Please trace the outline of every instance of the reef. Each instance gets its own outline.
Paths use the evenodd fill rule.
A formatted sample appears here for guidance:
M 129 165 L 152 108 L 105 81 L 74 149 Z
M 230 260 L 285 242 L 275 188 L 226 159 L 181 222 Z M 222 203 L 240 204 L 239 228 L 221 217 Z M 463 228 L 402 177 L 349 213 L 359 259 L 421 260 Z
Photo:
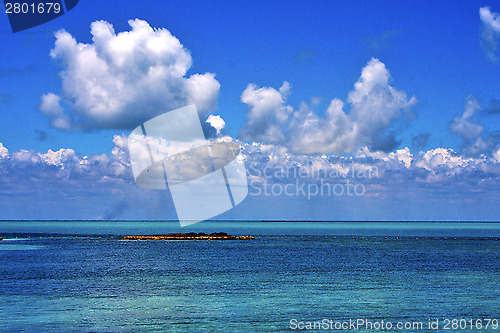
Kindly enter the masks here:
M 233 236 L 223 232 L 213 233 L 209 234 L 203 233 L 196 233 L 192 232 L 190 233 L 173 233 L 158 235 L 133 235 L 123 236 L 121 240 L 248 240 L 255 238 L 252 236 Z

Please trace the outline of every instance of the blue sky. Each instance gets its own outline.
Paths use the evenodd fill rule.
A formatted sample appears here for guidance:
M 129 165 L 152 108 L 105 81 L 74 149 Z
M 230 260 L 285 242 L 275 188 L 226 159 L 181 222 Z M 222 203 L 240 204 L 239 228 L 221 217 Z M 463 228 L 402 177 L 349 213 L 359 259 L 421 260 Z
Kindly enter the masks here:
M 266 219 L 381 219 L 498 220 L 500 189 L 499 143 L 500 107 L 500 52 L 495 47 L 500 41 L 500 6 L 495 1 L 473 2 L 441 1 L 437 3 L 388 1 L 377 3 L 369 1 L 290 1 L 285 4 L 277 1 L 227 2 L 199 1 L 114 1 L 98 2 L 82 0 L 73 10 L 57 19 L 29 30 L 12 34 L 6 14 L 0 17 L 1 63 L 0 68 L 0 141 L 8 151 L 1 161 L 0 195 L 2 211 L 0 218 L 76 218 L 120 218 L 147 219 L 176 218 L 168 192 L 148 191 L 136 188 L 127 164 L 126 145 L 119 139 L 129 134 L 135 120 L 154 115 L 154 108 L 157 102 L 167 111 L 179 106 L 167 99 L 160 102 L 140 97 L 117 111 L 120 118 L 128 121 L 107 120 L 106 109 L 97 117 L 88 104 L 77 106 L 72 101 L 86 91 L 78 80 L 64 83 L 60 76 L 72 58 L 61 49 L 58 56 L 50 56 L 56 41 L 55 33 L 63 29 L 79 43 L 93 44 L 90 24 L 101 19 L 112 25 L 116 33 L 132 30 L 127 21 L 138 18 L 156 29 L 167 29 L 183 46 L 185 51 L 175 51 L 174 59 L 190 54 L 192 61 L 183 78 L 212 73 L 220 88 L 201 103 L 204 115 L 218 115 L 226 122 L 223 134 L 250 145 L 242 151 L 248 162 L 255 161 L 263 168 L 275 156 L 283 166 L 290 161 L 328 162 L 328 169 L 354 161 L 359 167 L 376 166 L 380 172 L 376 180 L 364 181 L 368 195 L 357 197 L 316 196 L 308 199 L 298 196 L 250 196 L 241 204 L 220 218 Z M 376 88 L 365 97 L 356 95 L 355 82 L 370 86 L 369 80 L 362 81 L 363 74 L 376 76 Z M 54 116 L 57 106 L 41 107 L 42 97 L 50 93 L 60 97 L 63 115 Z M 328 119 L 328 109 L 334 99 L 343 102 L 342 113 Z M 273 95 L 279 101 L 260 104 L 256 101 Z M 72 125 L 58 126 L 53 122 L 71 118 Z M 348 125 L 338 126 L 342 114 L 349 115 Z M 83 155 L 94 161 L 82 170 Z M 352 126 L 366 129 L 361 136 L 352 131 Z M 487 8 L 492 18 L 480 14 L 480 8 Z M 166 84 L 183 86 L 181 78 Z M 312 115 L 317 125 L 305 125 Z M 406 153 L 412 154 L 411 161 L 403 159 Z M 60 154 L 47 156 L 49 149 Z M 76 126 L 79 120 L 84 120 L 84 127 Z M 100 167 L 94 163 L 101 156 Z

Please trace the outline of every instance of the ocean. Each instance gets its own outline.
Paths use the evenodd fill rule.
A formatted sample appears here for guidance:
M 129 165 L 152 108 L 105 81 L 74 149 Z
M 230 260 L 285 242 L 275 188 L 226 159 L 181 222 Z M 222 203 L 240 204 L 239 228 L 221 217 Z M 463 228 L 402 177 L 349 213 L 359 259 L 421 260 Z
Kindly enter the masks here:
M 28 222 L 9 221 L 0 223 L 0 289 L 0 332 L 290 332 L 313 327 L 318 331 L 389 332 L 459 332 L 500 331 L 500 223 L 398 222 L 203 222 L 182 229 L 175 222 Z M 121 241 L 122 235 L 192 232 L 226 232 L 233 235 L 253 235 L 256 240 L 218 241 Z

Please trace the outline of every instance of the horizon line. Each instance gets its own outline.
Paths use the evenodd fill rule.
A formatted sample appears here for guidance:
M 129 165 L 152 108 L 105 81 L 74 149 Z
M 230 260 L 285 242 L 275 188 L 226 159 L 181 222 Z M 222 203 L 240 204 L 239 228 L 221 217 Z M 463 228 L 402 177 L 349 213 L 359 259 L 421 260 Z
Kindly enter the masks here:
M 278 223 L 276 222 L 295 223 L 312 223 L 316 222 L 325 223 L 337 223 L 341 222 L 352 223 L 378 223 L 382 222 L 387 223 L 500 223 L 500 220 L 291 220 L 269 219 L 221 219 L 217 220 L 205 220 L 200 222 L 235 222 L 239 223 L 246 222 Z M 0 223 L 5 222 L 168 222 L 179 222 L 178 220 L 172 219 L 158 219 L 154 220 L 134 219 L 0 219 Z

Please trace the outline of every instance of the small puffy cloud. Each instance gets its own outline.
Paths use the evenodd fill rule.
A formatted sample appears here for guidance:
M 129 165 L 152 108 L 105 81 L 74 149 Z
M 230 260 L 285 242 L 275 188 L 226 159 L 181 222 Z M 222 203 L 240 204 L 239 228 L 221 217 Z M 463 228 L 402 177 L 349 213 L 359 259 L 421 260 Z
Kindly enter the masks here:
M 208 123 L 214 128 L 216 129 L 218 135 L 219 134 L 220 134 L 226 123 L 225 122 L 219 115 L 209 115 L 206 121 Z
M 492 146 L 495 146 L 495 138 L 493 137 L 487 140 L 483 136 L 484 127 L 478 123 L 475 117 L 476 112 L 481 109 L 479 102 L 473 97 L 469 96 L 466 101 L 463 114 L 460 116 L 455 116 L 450 126 L 451 131 L 457 135 L 462 139 L 462 148 L 465 155 L 470 156 L 476 156 L 483 153 L 487 153 L 491 152 Z
M 39 110 L 48 115 L 54 116 L 58 116 L 63 113 L 63 109 L 60 105 L 60 102 L 61 98 L 53 93 L 48 93 L 41 96 L 41 102 L 39 106 Z
M 344 112 L 345 102 L 337 98 L 333 98 L 323 116 L 316 114 L 306 103 L 302 103 L 297 111 L 290 106 L 286 104 L 286 96 L 291 92 L 287 82 L 279 90 L 269 87 L 259 88 L 252 84 L 243 92 L 241 99 L 248 107 L 247 121 L 239 136 L 244 140 L 251 140 L 285 145 L 295 153 L 312 154 L 351 153 L 364 146 L 369 146 L 373 149 L 387 151 L 396 147 L 399 143 L 395 138 L 394 127 L 396 122 L 403 117 L 406 110 L 416 103 L 416 97 L 408 98 L 406 92 L 395 89 L 390 83 L 391 77 L 385 65 L 380 60 L 372 58 L 362 70 L 361 76 L 354 86 L 354 90 L 350 92 L 347 101 L 350 107 L 350 113 Z
M 492 11 L 489 7 L 481 7 L 479 12 L 482 25 L 482 29 L 481 42 L 482 46 L 485 51 L 487 56 L 492 62 L 496 62 L 497 58 L 496 54 L 498 47 L 498 42 L 500 38 L 500 14 Z
M 165 112 L 194 103 L 201 113 L 206 113 L 216 108 L 216 103 L 220 85 L 212 73 L 185 75 L 192 64 L 192 59 L 188 50 L 166 29 L 153 29 L 146 21 L 135 19 L 128 22 L 132 30 L 116 33 L 111 24 L 105 21 L 96 21 L 91 24 L 92 44 L 79 43 L 70 33 L 63 30 L 57 32 L 55 45 L 50 54 L 52 58 L 64 67 L 60 74 L 62 81 L 62 93 L 58 95 L 53 93 L 43 95 L 39 109 L 50 118 L 52 126 L 68 130 L 87 130 L 105 128 L 130 129 L 147 120 Z
M 450 126 L 451 130 L 458 135 L 467 139 L 473 139 L 479 137 L 485 128 L 477 123 L 474 116 L 476 112 L 482 108 L 474 97 L 469 96 L 466 101 L 466 102 L 463 114 L 460 117 L 456 115 Z
M 64 109 L 61 107 L 60 102 L 61 98 L 59 96 L 52 93 L 43 94 L 41 98 L 41 102 L 38 108 L 41 112 L 48 116 L 51 120 L 51 126 L 68 131 L 71 130 L 72 125 L 72 121 L 69 115 L 64 113 Z

